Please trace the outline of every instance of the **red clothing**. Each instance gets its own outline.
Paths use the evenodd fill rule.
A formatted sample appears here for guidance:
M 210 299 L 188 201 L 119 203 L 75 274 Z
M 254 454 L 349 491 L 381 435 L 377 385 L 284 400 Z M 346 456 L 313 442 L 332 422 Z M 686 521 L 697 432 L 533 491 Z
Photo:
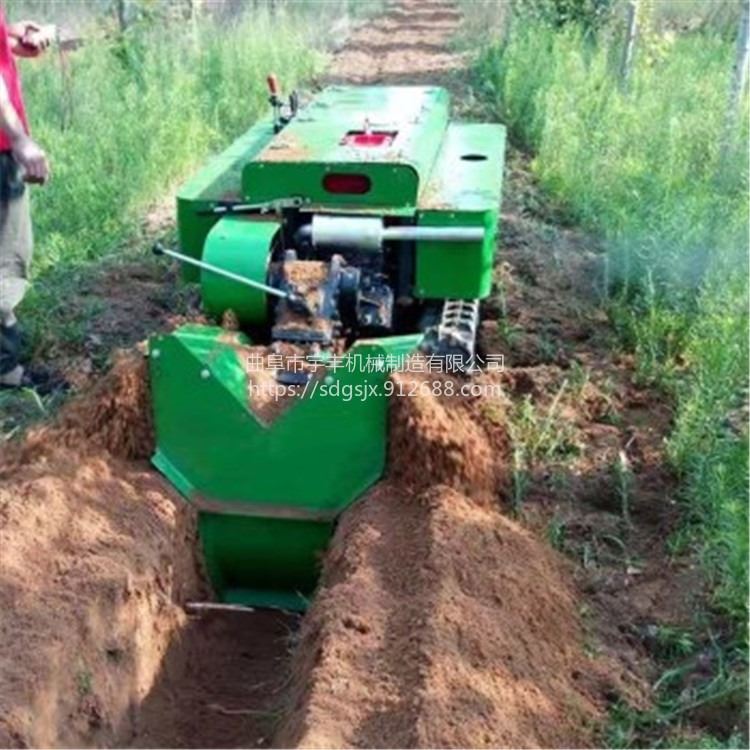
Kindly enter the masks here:
M 7 24 L 3 8 L 0 5 L 0 72 L 8 91 L 10 100 L 23 124 L 28 133 L 28 124 L 24 105 L 20 80 L 11 48 Z M 11 150 L 11 143 L 4 131 L 0 128 L 0 152 Z

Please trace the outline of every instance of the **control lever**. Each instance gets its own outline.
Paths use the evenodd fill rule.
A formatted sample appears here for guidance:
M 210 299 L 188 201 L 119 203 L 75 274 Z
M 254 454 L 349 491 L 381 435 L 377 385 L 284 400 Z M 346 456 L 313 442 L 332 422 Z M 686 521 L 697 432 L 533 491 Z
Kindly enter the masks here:
M 289 293 L 272 286 L 259 282 L 196 259 L 165 247 L 162 243 L 158 242 L 153 245 L 152 251 L 156 256 L 165 255 L 171 257 L 179 261 L 226 278 L 276 297 L 286 300 L 291 309 L 303 315 L 313 315 L 304 297 L 296 292 Z
M 275 133 L 278 133 L 283 127 L 281 112 L 282 103 L 279 94 L 279 87 L 278 80 L 275 74 L 272 73 L 267 76 L 267 84 L 269 91 L 269 101 L 272 107 L 273 115 L 273 128 Z
M 280 88 L 278 80 L 275 74 L 272 73 L 267 76 L 267 84 L 269 92 L 269 101 L 272 107 L 273 113 L 273 125 L 274 133 L 280 132 L 287 123 L 296 116 L 299 108 L 299 97 L 296 91 L 292 92 L 289 97 L 289 114 L 286 116 L 282 114 L 282 107 L 283 103 L 280 93 Z

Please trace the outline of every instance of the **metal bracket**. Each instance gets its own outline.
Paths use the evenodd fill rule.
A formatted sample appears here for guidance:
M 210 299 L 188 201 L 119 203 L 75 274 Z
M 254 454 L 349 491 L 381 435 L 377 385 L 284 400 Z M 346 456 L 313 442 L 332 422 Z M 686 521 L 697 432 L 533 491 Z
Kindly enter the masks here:
M 300 196 L 292 196 L 294 197 L 285 198 L 267 202 L 254 204 L 238 202 L 224 201 L 215 202 L 210 208 L 198 210 L 197 215 L 205 216 L 208 215 L 220 216 L 231 215 L 239 215 L 277 213 L 284 209 L 291 208 L 298 208 L 310 201 Z

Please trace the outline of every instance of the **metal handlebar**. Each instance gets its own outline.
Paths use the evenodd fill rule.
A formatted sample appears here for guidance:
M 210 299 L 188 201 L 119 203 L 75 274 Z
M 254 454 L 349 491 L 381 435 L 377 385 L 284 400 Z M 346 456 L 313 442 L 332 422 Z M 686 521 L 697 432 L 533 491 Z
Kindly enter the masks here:
M 221 268 L 204 262 L 170 249 L 166 248 L 160 243 L 156 243 L 153 247 L 152 250 L 155 255 L 166 255 L 180 261 L 239 283 L 274 296 L 284 299 L 292 300 L 292 295 L 280 290 L 275 287 L 252 280 Z

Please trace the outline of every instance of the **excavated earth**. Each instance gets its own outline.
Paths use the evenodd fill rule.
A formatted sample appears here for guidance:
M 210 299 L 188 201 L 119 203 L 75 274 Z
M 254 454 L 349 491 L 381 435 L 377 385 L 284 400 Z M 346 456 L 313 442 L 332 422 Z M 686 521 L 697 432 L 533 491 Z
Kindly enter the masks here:
M 292 663 L 291 707 L 276 736 L 282 746 L 323 747 L 565 747 L 589 744 L 588 730 L 601 715 L 601 686 L 608 677 L 583 655 L 574 588 L 566 562 L 530 532 L 501 513 L 494 496 L 502 479 L 502 435 L 490 435 L 475 421 L 470 405 L 456 398 L 439 399 L 426 393 L 415 398 L 393 398 L 390 428 L 390 475 L 342 517 L 325 564 L 321 589 L 303 623 Z
M 389 475 L 342 517 L 324 567 L 320 591 L 301 625 L 284 613 L 221 613 L 189 618 L 181 604 L 208 596 L 195 552 L 194 520 L 186 505 L 142 460 L 153 450 L 145 360 L 139 352 L 123 353 L 93 391 L 72 401 L 53 423 L 34 430 L 7 451 L 0 469 L 3 635 L 0 645 L 0 743 L 4 745 L 259 746 L 565 746 L 586 744 L 602 708 L 602 687 L 611 683 L 603 668 L 583 656 L 574 587 L 567 562 L 522 526 L 503 515 L 495 498 L 502 485 L 506 438 L 501 428 L 484 429 L 470 401 L 424 394 L 392 401 Z M 396 375 L 406 391 L 414 376 Z
M 617 700 L 647 706 L 653 666 L 638 633 L 649 623 L 684 623 L 691 606 L 683 591 L 699 594 L 702 584 L 694 571 L 669 561 L 661 543 L 673 524 L 672 479 L 661 466 L 670 413 L 658 397 L 633 385 L 631 362 L 611 356 L 609 327 L 595 296 L 601 256 L 591 240 L 544 220 L 524 159 L 512 157 L 507 176 L 502 248 L 496 273 L 497 292 L 484 307 L 481 342 L 485 351 L 506 354 L 506 371 L 481 373 L 475 382 L 492 387 L 491 396 L 438 397 L 416 387 L 417 397 L 392 398 L 388 474 L 382 481 L 342 516 L 324 564 L 319 592 L 305 618 L 274 612 L 186 613 L 186 602 L 209 600 L 189 508 L 147 463 L 153 444 L 145 361 L 137 350 L 117 356 L 110 373 L 70 401 L 56 419 L 3 448 L 0 469 L 0 746 L 262 747 L 266 746 L 545 747 L 595 746 L 608 707 Z M 359 82 L 445 82 L 461 76 L 463 60 L 447 45 L 460 20 L 450 3 L 407 0 L 357 31 L 333 62 L 332 79 Z M 612 466 L 628 469 L 628 508 L 622 509 L 622 476 Z M 520 425 L 542 426 L 522 444 Z M 405 386 L 425 375 L 394 375 Z M 555 546 L 549 543 L 550 529 L 563 530 Z M 628 558 L 615 541 L 626 540 Z

